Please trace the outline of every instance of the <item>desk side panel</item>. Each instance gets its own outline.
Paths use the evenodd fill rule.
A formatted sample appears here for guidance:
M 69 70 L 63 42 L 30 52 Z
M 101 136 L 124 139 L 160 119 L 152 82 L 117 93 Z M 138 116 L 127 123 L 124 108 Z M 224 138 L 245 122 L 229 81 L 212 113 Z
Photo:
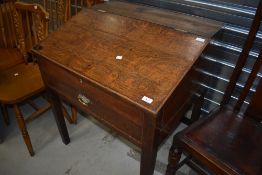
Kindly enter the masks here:
M 197 80 L 200 76 L 195 70 L 195 68 L 199 61 L 197 61 L 193 67 L 191 69 L 185 76 L 178 86 L 169 98 L 163 107 L 161 111 L 162 111 L 161 115 L 160 115 L 158 128 L 161 142 L 167 138 L 177 127 L 185 116 L 186 112 L 191 108 L 193 101 L 193 96 L 194 92 L 199 91 L 198 88 L 197 84 L 193 83 L 193 80 Z

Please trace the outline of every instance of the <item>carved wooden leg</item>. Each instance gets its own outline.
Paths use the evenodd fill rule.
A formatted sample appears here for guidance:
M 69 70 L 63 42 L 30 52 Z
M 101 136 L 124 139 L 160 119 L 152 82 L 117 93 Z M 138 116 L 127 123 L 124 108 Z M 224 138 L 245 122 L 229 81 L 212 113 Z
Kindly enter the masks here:
M 63 143 L 67 145 L 70 141 L 69 135 L 68 132 L 64 118 L 63 114 L 62 105 L 61 101 L 59 97 L 55 92 L 50 89 L 47 88 L 48 93 L 50 102 L 52 107 L 53 112 L 57 126 L 61 136 Z
M 10 124 L 9 117 L 8 113 L 7 106 L 3 104 L 1 104 L 1 109 L 4 121 L 6 125 L 9 125 Z
M 153 175 L 154 171 L 157 153 L 157 149 L 156 122 L 156 117 L 148 115 L 145 115 L 144 118 L 144 124 L 142 140 L 142 145 L 141 160 L 140 171 L 140 175 Z
M 22 114 L 17 104 L 14 104 L 14 108 L 16 116 L 16 118 L 18 125 L 23 137 L 25 143 L 31 156 L 35 155 L 34 154 L 33 148 L 31 142 L 30 137 L 29 137 L 25 122 Z
M 166 175 L 175 175 L 175 174 L 177 170 L 178 164 L 180 160 L 182 152 L 182 151 L 175 143 L 174 144 L 175 140 L 174 138 L 173 143 L 170 149 L 169 153 L 168 164 L 166 172 Z
M 77 108 L 71 105 L 71 106 L 72 120 L 74 124 L 77 124 Z

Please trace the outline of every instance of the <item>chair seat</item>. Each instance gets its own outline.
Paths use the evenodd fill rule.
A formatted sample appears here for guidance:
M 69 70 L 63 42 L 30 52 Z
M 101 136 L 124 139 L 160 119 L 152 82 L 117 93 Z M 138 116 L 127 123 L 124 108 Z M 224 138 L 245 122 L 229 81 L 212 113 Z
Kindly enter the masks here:
M 255 121 L 249 118 L 241 117 L 237 115 L 233 112 L 228 109 L 223 108 L 213 114 L 207 118 L 196 123 L 191 127 L 183 132 L 180 136 L 182 143 L 196 151 L 197 156 L 203 157 L 207 160 L 212 160 L 212 166 L 220 166 L 225 167 L 226 171 L 231 172 L 228 174 L 255 174 L 259 175 L 262 174 L 262 124 Z
M 44 90 L 44 86 L 39 69 L 38 65 L 36 64 L 31 63 L 27 64 L 22 63 L 6 70 L 0 72 L 0 102 L 6 104 L 12 104 L 20 102 L 23 100 Z

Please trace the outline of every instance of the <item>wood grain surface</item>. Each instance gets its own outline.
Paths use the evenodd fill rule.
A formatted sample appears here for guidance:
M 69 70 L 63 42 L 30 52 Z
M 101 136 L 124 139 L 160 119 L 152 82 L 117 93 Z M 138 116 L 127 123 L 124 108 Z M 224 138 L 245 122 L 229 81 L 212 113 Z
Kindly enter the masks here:
M 41 51 L 34 50 L 35 54 L 43 56 L 51 61 L 56 63 L 94 83 L 106 89 L 110 89 L 114 93 L 151 112 L 156 113 L 163 105 L 185 75 L 190 69 L 209 41 L 206 37 L 204 43 L 196 40 L 198 36 L 174 30 L 171 28 L 140 20 L 130 18 L 109 13 L 88 9 L 81 12 L 58 30 L 50 35 L 46 40 L 41 43 Z M 153 101 L 150 105 L 141 99 L 145 96 L 150 97 Z M 121 60 L 116 59 L 116 56 L 122 56 Z
M 139 4 L 120 1 L 116 1 L 112 0 L 114 1 L 107 2 L 94 6 L 93 8 L 100 11 L 104 11 L 119 15 L 147 21 L 165 26 L 170 27 L 176 30 L 186 32 L 205 37 L 211 38 L 223 25 L 223 23 L 209 19 L 196 16 L 189 15 L 173 11 Z

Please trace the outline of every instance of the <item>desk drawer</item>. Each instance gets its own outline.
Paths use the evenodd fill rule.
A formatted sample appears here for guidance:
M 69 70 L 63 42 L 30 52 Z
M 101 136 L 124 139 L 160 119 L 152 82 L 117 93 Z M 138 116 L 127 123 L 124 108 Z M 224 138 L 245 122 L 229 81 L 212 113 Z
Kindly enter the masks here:
M 59 94 L 61 95 L 74 105 L 110 126 L 112 128 L 117 130 L 133 143 L 139 145 L 141 141 L 142 130 L 143 112 L 141 111 L 135 106 L 125 101 L 125 100 L 109 91 L 106 90 L 93 83 L 88 81 L 73 73 L 45 59 L 38 59 L 41 68 L 42 66 L 41 72 L 45 83 Z

